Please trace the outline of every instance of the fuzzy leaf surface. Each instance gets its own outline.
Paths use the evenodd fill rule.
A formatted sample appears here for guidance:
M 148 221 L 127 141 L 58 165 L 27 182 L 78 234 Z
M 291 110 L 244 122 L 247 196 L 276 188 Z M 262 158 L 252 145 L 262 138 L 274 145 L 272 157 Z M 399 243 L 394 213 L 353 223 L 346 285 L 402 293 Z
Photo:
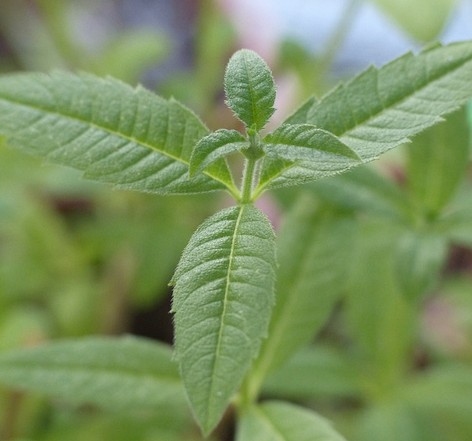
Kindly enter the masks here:
M 251 372 L 251 376 L 255 376 L 261 382 L 267 373 L 279 367 L 302 346 L 308 343 L 324 324 L 344 289 L 342 281 L 349 261 L 351 247 L 345 245 L 353 242 L 354 224 L 352 219 L 318 208 L 310 196 L 303 194 L 287 217 L 278 235 L 277 245 L 279 264 L 276 287 L 277 299 L 271 319 L 268 338 L 263 343 L 260 354 Z
M 227 101 L 227 104 L 241 121 L 245 124 L 247 128 L 251 128 L 257 131 L 262 129 L 274 112 L 275 90 L 275 86 L 271 71 L 263 59 L 252 50 L 243 49 L 236 52 L 230 59 L 225 73 L 224 84 Z
M 241 133 L 235 130 L 220 129 L 202 138 L 197 144 L 192 154 L 190 164 L 190 175 L 192 176 L 196 173 L 204 170 L 211 164 L 228 154 L 242 149 L 248 146 L 247 141 Z
M 413 136 L 442 120 L 443 116 L 456 110 L 472 96 L 472 42 L 463 42 L 443 46 L 439 45 L 425 50 L 416 55 L 409 53 L 380 68 L 371 67 L 347 83 L 340 85 L 311 107 L 304 122 L 333 133 L 363 160 L 359 163 L 372 161 L 385 152 L 408 141 Z M 264 161 L 259 187 L 259 192 L 266 187 L 278 187 L 303 183 L 321 177 L 308 161 L 288 162 L 284 160 L 269 159 Z
M 205 221 L 195 233 L 184 251 L 173 279 L 174 286 L 173 309 L 175 316 L 175 346 L 184 384 L 196 417 L 205 433 L 210 432 L 218 422 L 240 384 L 252 360 L 258 353 L 262 338 L 266 336 L 270 315 L 274 301 L 275 260 L 275 242 L 273 230 L 265 215 L 253 206 L 245 205 L 222 210 Z
M 359 159 L 356 153 L 340 141 L 337 137 L 326 131 L 309 124 L 295 124 L 293 125 L 284 125 L 263 139 L 263 148 L 267 155 L 281 158 L 285 160 L 294 161 L 308 161 L 312 163 L 313 170 L 318 169 L 321 176 L 344 170 L 353 166 Z
M 51 162 L 67 165 L 84 171 L 87 178 L 110 183 L 120 188 L 157 193 L 196 193 L 234 187 L 229 170 L 224 162 L 216 164 L 204 174 L 188 180 L 188 166 L 193 148 L 202 137 L 208 134 L 208 130 L 192 112 L 174 100 L 167 101 L 141 87 L 134 88 L 111 78 L 102 79 L 88 74 L 78 75 L 56 72 L 51 74 L 19 74 L 0 77 L 0 136 L 5 137 L 10 146 L 44 158 Z
M 319 441 L 344 441 L 344 439 L 332 426 L 329 421 L 310 411 L 302 407 L 280 401 L 270 401 L 258 406 L 254 406 L 243 415 L 239 425 L 236 440 L 241 441 Z
M 171 360 L 172 352 L 169 346 L 133 337 L 115 338 L 92 337 L 79 340 L 59 341 L 32 348 L 11 351 L 0 355 L 0 382 L 10 387 L 25 390 L 36 391 L 77 404 L 93 404 L 110 409 L 131 411 L 144 408 L 155 409 L 166 405 L 170 402 L 181 402 L 184 406 L 184 394 L 177 367 Z

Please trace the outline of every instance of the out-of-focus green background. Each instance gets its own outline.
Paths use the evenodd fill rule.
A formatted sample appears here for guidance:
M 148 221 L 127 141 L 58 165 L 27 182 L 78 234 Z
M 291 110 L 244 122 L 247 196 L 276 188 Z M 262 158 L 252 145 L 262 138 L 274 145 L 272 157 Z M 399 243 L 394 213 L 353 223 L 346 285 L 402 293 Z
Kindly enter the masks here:
M 472 431 L 472 208 L 469 156 L 471 117 L 463 113 L 447 127 L 418 138 L 414 150 L 398 149 L 357 177 L 264 195 L 260 203 L 277 228 L 300 193 L 335 217 L 355 217 L 361 245 L 346 272 L 350 280 L 312 348 L 300 354 L 268 382 L 265 394 L 300 401 L 329 416 L 350 441 L 471 441 Z M 70 70 L 114 76 L 135 86 L 138 82 L 164 96 L 177 98 L 196 111 L 210 128 L 241 128 L 225 106 L 222 85 L 224 66 L 233 52 L 242 46 L 256 50 L 271 65 L 278 87 L 276 125 L 299 103 L 312 94 L 320 96 L 340 80 L 346 79 L 372 63 L 379 65 L 407 51 L 439 39 L 444 42 L 472 38 L 472 2 L 448 0 L 295 1 L 199 0 L 0 0 L 0 72 Z M 202 220 L 217 209 L 232 202 L 223 194 L 170 198 L 119 191 L 84 180 L 73 170 L 48 165 L 0 145 L 0 351 L 32 346 L 55 339 L 101 334 L 112 335 L 131 333 L 172 343 L 172 326 L 168 282 L 189 236 Z M 124 440 L 200 440 L 190 417 L 171 414 L 136 418 L 110 414 L 0 387 L 0 440 Z M 402 219 L 397 216 L 398 203 L 409 213 Z

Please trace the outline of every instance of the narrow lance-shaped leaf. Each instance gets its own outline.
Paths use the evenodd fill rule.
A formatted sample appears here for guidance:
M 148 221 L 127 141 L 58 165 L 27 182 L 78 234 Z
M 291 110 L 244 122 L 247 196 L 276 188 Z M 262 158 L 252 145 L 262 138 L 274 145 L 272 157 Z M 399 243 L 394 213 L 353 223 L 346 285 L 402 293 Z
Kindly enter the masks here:
M 148 192 L 163 193 L 194 193 L 228 188 L 231 192 L 235 190 L 228 167 L 223 161 L 207 170 L 207 176 L 201 175 L 189 180 L 188 167 L 192 150 L 199 139 L 208 134 L 208 130 L 192 112 L 174 100 L 167 101 L 140 87 L 135 89 L 111 78 L 103 79 L 90 75 L 77 75 L 56 72 L 50 75 L 42 74 L 19 74 L 0 77 L 0 136 L 5 137 L 11 147 L 18 148 L 51 161 L 83 170 L 86 177 L 114 184 L 118 187 Z
M 275 91 L 275 86 L 271 71 L 265 62 L 254 51 L 243 49 L 235 53 L 230 59 L 225 73 L 224 84 L 227 101 L 227 105 L 232 109 L 235 114 L 247 127 L 258 131 L 263 128 L 274 111 Z
M 243 149 L 249 145 L 245 138 L 240 132 L 233 130 L 220 129 L 202 138 L 197 144 L 192 154 L 190 164 L 190 168 L 189 172 L 191 177 L 198 172 L 202 171 L 219 159 L 233 152 Z
M 344 439 L 332 426 L 329 421 L 310 411 L 302 407 L 280 401 L 270 401 L 258 406 L 254 406 L 246 411 L 243 415 L 238 428 L 236 441 L 312 441 L 316 440 L 323 441 L 344 441 Z
M 363 162 L 371 161 L 392 148 L 406 142 L 413 136 L 440 121 L 442 116 L 452 112 L 465 103 L 472 95 L 472 42 L 463 42 L 442 46 L 438 45 L 415 55 L 408 53 L 379 69 L 371 67 L 351 81 L 338 87 L 312 106 L 304 122 L 328 131 L 339 137 L 340 141 L 354 150 Z M 265 158 L 261 174 L 258 192 L 268 187 L 277 187 L 301 183 L 320 178 L 318 171 L 313 169 L 313 164 L 307 161 L 289 163 L 285 160 Z
M 275 263 L 275 240 L 271 225 L 263 213 L 250 204 L 226 209 L 214 215 L 202 224 L 191 239 L 182 256 L 173 279 L 174 284 L 173 309 L 175 313 L 175 346 L 184 384 L 195 414 L 204 432 L 209 433 L 218 422 L 240 384 L 253 358 L 257 355 L 262 339 L 266 334 L 274 297 Z
M 0 355 L 0 383 L 15 388 L 40 392 L 78 404 L 93 404 L 110 409 L 131 411 L 146 408 L 155 409 L 173 402 L 185 404 L 183 390 L 176 365 L 171 361 L 172 353 L 170 347 L 143 339 L 128 337 L 116 339 L 95 337 L 78 340 L 68 340 L 51 343 L 33 348 L 16 350 Z

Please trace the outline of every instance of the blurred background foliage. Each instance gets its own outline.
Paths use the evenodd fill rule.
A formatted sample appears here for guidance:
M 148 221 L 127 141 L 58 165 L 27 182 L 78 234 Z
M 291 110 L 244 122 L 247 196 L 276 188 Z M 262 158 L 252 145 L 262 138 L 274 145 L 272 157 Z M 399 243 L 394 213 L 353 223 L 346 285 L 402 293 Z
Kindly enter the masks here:
M 313 325 L 313 342 L 269 378 L 263 395 L 287 397 L 327 414 L 347 439 L 354 441 L 470 441 L 472 434 L 472 212 L 470 154 L 471 111 L 462 108 L 446 122 L 417 137 L 413 143 L 390 154 L 372 166 L 297 189 L 279 191 L 263 197 L 260 203 L 277 228 L 289 214 L 309 205 L 314 223 L 324 224 L 318 249 L 347 248 L 350 255 L 339 268 L 320 268 L 321 251 L 313 254 L 313 267 L 322 279 L 329 270 L 338 276 L 321 286 L 329 293 Z M 322 95 L 331 86 L 372 63 L 378 64 L 435 40 L 448 41 L 472 38 L 472 1 L 446 0 L 254 1 L 246 0 L 1 0 L 0 5 L 0 72 L 64 69 L 114 76 L 132 84 L 142 83 L 165 97 L 175 96 L 196 111 L 210 128 L 241 128 L 223 104 L 222 80 L 225 63 L 238 47 L 256 49 L 272 67 L 279 87 L 274 125 L 311 94 Z M 119 191 L 80 179 L 76 172 L 39 163 L 2 145 L 0 149 L 0 351 L 36 345 L 54 339 L 100 334 L 112 335 L 131 333 L 172 343 L 172 326 L 168 282 L 182 250 L 195 227 L 214 210 L 229 203 L 225 195 L 167 198 Z M 125 417 L 83 406 L 79 408 L 32 394 L 0 388 L 0 440 L 45 440 L 197 440 L 201 438 L 187 411 Z M 353 227 L 348 243 L 335 232 L 340 219 Z M 215 439 L 231 439 L 231 421 L 227 429 L 216 432 Z M 295 214 L 293 228 L 301 226 Z M 328 216 L 333 223 L 320 222 Z

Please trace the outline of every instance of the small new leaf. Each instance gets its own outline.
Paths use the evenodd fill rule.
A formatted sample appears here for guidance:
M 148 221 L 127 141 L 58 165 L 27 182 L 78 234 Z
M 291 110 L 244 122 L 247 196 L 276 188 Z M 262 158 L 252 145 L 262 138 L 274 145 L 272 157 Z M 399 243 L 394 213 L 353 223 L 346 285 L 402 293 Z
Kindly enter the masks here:
M 219 159 L 230 153 L 240 150 L 248 146 L 247 141 L 241 133 L 235 130 L 220 129 L 202 138 L 197 144 L 191 156 L 189 172 L 191 177 L 197 173 L 202 171 Z
M 262 340 L 266 335 L 274 298 L 275 266 L 275 239 L 271 225 L 263 213 L 251 205 L 243 205 L 223 210 L 206 220 L 192 237 L 182 256 L 174 276 L 173 310 L 175 314 L 175 349 L 183 380 L 191 405 L 204 433 L 209 433 L 221 418 L 233 395 L 237 390 L 253 358 L 257 355 Z
M 308 161 L 313 163 L 314 167 L 318 167 L 322 171 L 339 171 L 347 169 L 360 161 L 360 159 L 354 151 L 344 144 L 333 134 L 309 124 L 295 124 L 293 125 L 284 125 L 264 138 L 263 148 L 267 155 L 293 161 Z
M 251 50 L 244 49 L 235 53 L 231 58 L 228 63 L 224 79 L 224 86 L 227 99 L 226 103 L 233 111 L 237 117 L 245 124 L 247 128 L 257 131 L 262 129 L 274 112 L 275 90 L 275 86 L 271 71 L 263 59 Z

